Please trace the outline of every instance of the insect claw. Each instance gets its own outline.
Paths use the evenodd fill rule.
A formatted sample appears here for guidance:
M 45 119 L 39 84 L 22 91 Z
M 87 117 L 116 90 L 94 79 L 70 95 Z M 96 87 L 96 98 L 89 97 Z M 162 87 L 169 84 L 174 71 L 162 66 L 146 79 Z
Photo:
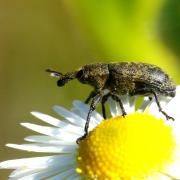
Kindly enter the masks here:
M 174 121 L 176 120 L 172 117 L 168 117 L 173 121 Z
M 172 119 L 170 120 L 175 121 L 175 119 L 173 117 L 169 116 L 166 117 L 167 120 Z
M 122 113 L 123 118 L 124 117 L 128 114 L 124 111 L 123 113 Z
M 167 120 L 172 119 L 170 120 L 175 121 L 175 119 L 167 114 L 167 113 L 161 110 L 161 114 L 162 112 L 163 116 L 164 114 Z
M 86 132 L 85 134 L 77 139 L 76 142 L 78 144 L 84 139 L 86 138 L 87 134 Z

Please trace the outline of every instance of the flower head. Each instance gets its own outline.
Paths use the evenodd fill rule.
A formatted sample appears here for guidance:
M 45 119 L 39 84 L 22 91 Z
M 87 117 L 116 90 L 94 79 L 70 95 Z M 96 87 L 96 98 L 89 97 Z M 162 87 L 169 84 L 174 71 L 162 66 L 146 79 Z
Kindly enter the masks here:
M 177 87 L 177 96 L 171 99 L 160 97 L 160 102 L 163 110 L 175 119 L 175 121 L 167 121 L 163 114 L 159 112 L 155 101 L 145 98 L 140 108 L 136 108 L 136 97 L 122 96 L 121 98 L 128 115 L 124 117 L 121 116 L 121 110 L 115 101 L 109 99 L 109 105 L 112 118 L 103 121 L 102 115 L 97 112 L 93 112 L 91 119 L 88 136 L 77 145 L 75 140 L 84 134 L 84 126 L 89 108 L 87 105 L 79 101 L 74 101 L 72 110 L 69 111 L 59 106 L 54 107 L 55 111 L 64 118 L 60 120 L 48 115 L 37 112 L 31 112 L 34 116 L 48 124 L 48 126 L 44 126 L 28 123 L 21 123 L 22 126 L 42 134 L 26 137 L 25 140 L 29 143 L 20 145 L 14 144 L 6 144 L 10 147 L 22 150 L 37 152 L 52 153 L 52 156 L 46 156 L 11 160 L 0 163 L 0 168 L 15 169 L 10 175 L 10 179 L 30 179 L 34 180 L 43 179 L 55 180 L 65 179 L 76 180 L 80 179 L 117 180 L 163 180 L 180 179 L 180 130 L 179 132 L 180 123 L 179 119 L 180 115 L 179 109 L 180 87 Z

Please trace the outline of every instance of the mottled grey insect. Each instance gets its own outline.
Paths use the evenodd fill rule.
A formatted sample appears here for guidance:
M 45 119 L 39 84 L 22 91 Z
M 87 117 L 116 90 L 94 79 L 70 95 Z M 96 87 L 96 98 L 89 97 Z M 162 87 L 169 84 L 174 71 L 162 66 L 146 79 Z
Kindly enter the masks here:
M 166 112 L 163 111 L 160 104 L 158 99 L 158 95 L 161 95 L 173 97 L 175 96 L 176 89 L 175 85 L 169 76 L 160 68 L 154 65 L 144 63 L 124 62 L 117 63 L 99 63 L 89 64 L 82 67 L 78 70 L 73 72 L 67 73 L 63 75 L 62 73 L 49 69 L 47 70 L 51 75 L 60 78 L 57 82 L 57 86 L 63 86 L 69 81 L 74 79 L 78 79 L 81 83 L 90 85 L 94 87 L 94 90 L 90 94 L 84 103 L 88 103 L 92 99 L 87 117 L 86 123 L 84 129 L 85 132 L 83 136 L 77 139 L 77 143 L 86 137 L 88 133 L 89 123 L 92 113 L 96 108 L 101 101 L 103 117 L 106 118 L 105 107 L 105 103 L 109 97 L 118 102 L 122 111 L 122 116 L 127 115 L 121 100 L 120 95 L 124 95 L 127 94 L 131 96 L 138 95 L 142 95 L 151 97 L 154 96 L 156 102 L 160 112 L 164 114 L 167 117 L 165 118 L 174 120 L 174 118 L 169 116 Z M 105 90 L 108 91 L 105 95 Z

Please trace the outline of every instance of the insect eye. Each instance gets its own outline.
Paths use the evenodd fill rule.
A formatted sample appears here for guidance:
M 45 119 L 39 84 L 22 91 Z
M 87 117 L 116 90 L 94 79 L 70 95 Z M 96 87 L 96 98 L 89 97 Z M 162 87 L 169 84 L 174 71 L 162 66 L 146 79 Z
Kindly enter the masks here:
M 83 74 L 83 70 L 79 70 L 76 76 L 78 78 L 80 78 Z

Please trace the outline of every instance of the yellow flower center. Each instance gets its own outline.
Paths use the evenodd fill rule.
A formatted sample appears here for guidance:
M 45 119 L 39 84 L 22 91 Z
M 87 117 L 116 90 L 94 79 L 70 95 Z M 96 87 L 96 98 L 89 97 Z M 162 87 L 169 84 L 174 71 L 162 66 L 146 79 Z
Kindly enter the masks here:
M 78 165 L 76 171 L 84 177 L 88 179 L 109 180 L 127 180 L 136 179 L 140 180 L 150 176 L 154 173 L 162 171 L 172 160 L 172 156 L 175 146 L 175 142 L 173 137 L 172 128 L 166 124 L 164 120 L 158 119 L 151 115 L 143 113 L 136 113 L 138 112 L 122 117 L 118 116 L 104 121 L 90 132 L 86 139 L 83 140 L 79 145 L 77 156 L 77 163 Z

